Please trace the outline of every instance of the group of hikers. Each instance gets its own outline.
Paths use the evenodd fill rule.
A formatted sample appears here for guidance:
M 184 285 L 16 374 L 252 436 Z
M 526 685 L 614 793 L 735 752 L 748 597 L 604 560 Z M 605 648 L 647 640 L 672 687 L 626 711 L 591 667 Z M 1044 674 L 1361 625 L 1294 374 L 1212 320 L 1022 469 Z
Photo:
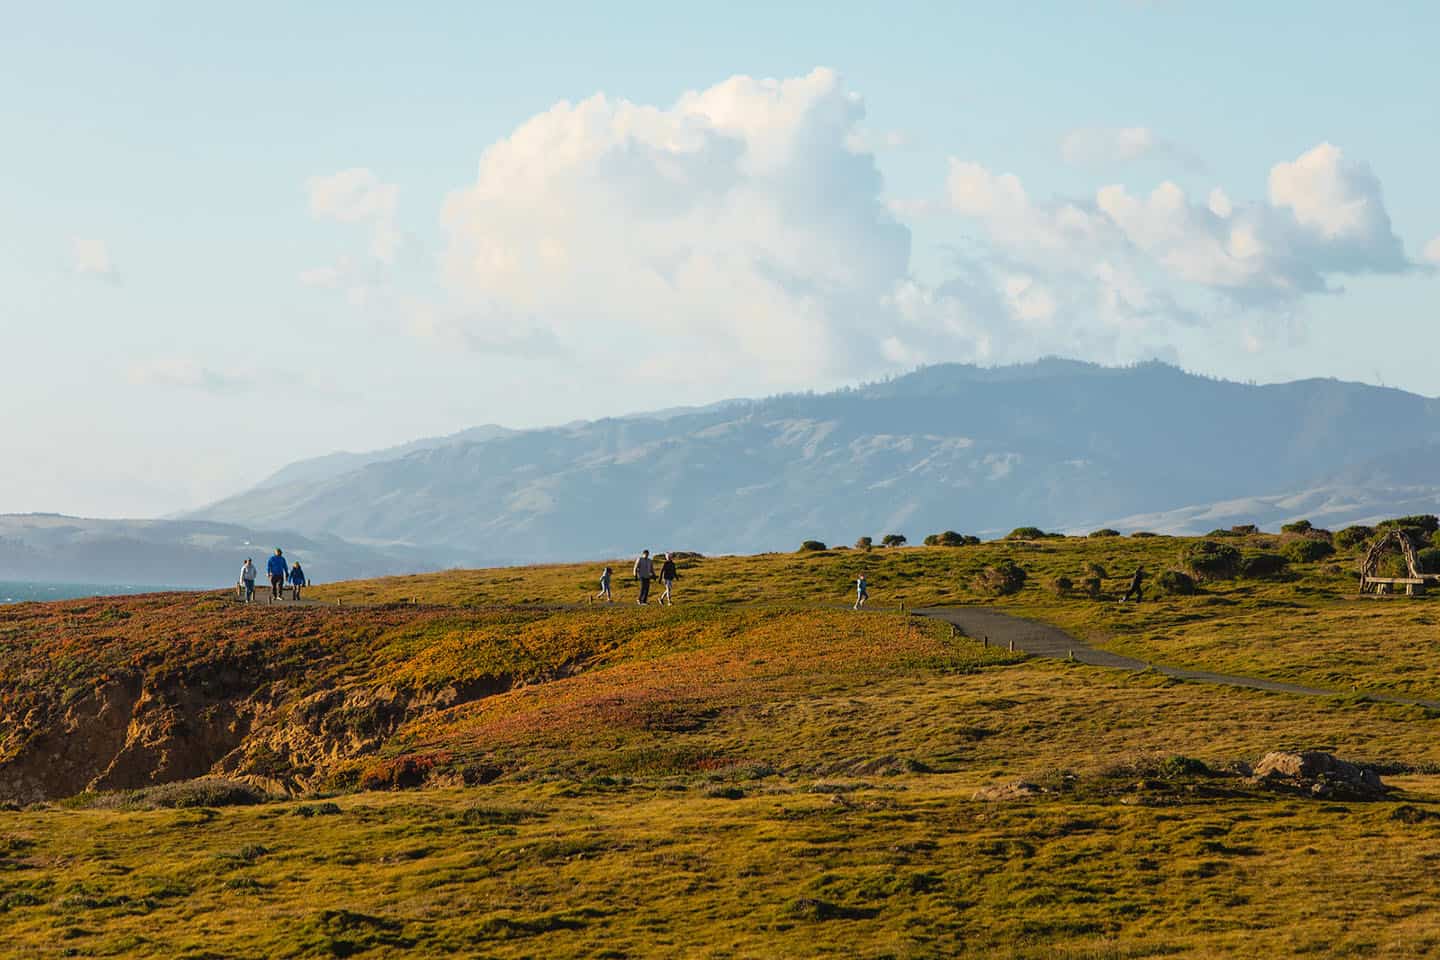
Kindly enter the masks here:
M 659 578 L 664 588 L 658 602 L 662 605 L 674 605 L 674 584 L 679 577 L 673 554 L 666 553 L 658 570 L 647 548 L 633 561 L 632 574 L 638 585 L 637 605 L 648 605 L 652 581 Z M 283 588 L 287 582 L 291 585 L 293 600 L 301 600 L 301 589 L 309 583 L 299 561 L 288 563 L 279 547 L 268 559 L 266 569 L 271 584 L 271 602 L 283 599 Z M 244 603 L 253 602 L 258 571 L 251 557 L 242 564 L 241 581 Z M 1144 567 L 1136 569 L 1120 602 L 1124 603 L 1132 598 L 1138 603 L 1143 599 L 1142 583 L 1145 577 Z M 594 599 L 613 603 L 612 583 L 613 567 L 606 565 L 599 580 L 600 589 Z M 866 576 L 861 572 L 855 581 L 856 599 L 852 609 L 860 610 L 869 599 Z
M 637 605 L 648 605 L 652 581 L 657 579 L 657 571 L 649 550 L 645 549 L 635 560 L 632 570 L 633 577 L 638 583 Z M 658 602 L 663 605 L 673 605 L 674 585 L 678 577 L 677 568 L 672 554 L 666 553 L 658 571 L 658 578 L 665 588 Z M 594 599 L 613 603 L 612 585 L 613 567 L 606 565 L 603 570 L 600 579 L 600 589 Z
M 271 603 L 282 599 L 284 586 L 288 580 L 292 588 L 293 600 L 301 600 L 301 590 L 308 582 L 306 575 L 298 559 L 292 564 L 287 562 L 281 549 L 277 547 L 273 555 L 268 558 L 266 569 L 271 586 Z M 257 576 L 257 569 L 252 558 L 247 558 L 242 566 L 241 581 L 244 602 L 248 603 L 253 601 Z

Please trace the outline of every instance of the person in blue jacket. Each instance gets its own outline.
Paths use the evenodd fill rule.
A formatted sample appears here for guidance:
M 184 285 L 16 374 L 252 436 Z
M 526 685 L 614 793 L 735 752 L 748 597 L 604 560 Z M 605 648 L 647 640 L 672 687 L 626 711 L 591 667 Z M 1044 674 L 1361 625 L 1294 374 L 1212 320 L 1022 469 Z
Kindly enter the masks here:
M 293 588 L 293 599 L 297 601 L 301 599 L 301 588 L 307 584 L 307 579 L 300 562 L 297 559 L 291 566 L 288 576 Z
M 272 591 L 271 602 L 281 599 L 283 586 L 289 568 L 281 549 L 277 547 L 274 554 L 269 558 L 267 565 L 267 571 L 271 583 Z

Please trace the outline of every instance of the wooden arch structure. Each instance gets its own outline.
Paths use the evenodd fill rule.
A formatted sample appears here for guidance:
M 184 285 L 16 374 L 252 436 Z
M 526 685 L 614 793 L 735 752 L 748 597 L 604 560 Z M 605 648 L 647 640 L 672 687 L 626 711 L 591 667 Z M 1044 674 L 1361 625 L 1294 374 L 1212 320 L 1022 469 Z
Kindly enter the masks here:
M 1396 587 L 1404 584 L 1406 594 L 1412 596 L 1424 594 L 1427 583 L 1440 582 L 1440 575 L 1422 573 L 1416 550 L 1408 535 L 1401 529 L 1393 529 L 1388 531 L 1371 545 L 1362 561 L 1360 575 L 1360 593 L 1388 594 Z M 1398 551 L 1404 557 L 1408 576 L 1400 577 L 1382 577 L 1377 575 L 1380 562 L 1387 553 Z

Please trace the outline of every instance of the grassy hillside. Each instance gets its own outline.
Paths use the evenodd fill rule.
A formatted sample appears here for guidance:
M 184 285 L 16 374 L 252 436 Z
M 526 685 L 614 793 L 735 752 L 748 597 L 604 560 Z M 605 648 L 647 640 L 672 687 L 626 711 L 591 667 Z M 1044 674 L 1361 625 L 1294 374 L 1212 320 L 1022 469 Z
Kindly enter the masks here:
M 1199 957 L 1253 955 L 1261 937 L 1288 955 L 1412 957 L 1440 953 L 1440 922 L 1428 905 L 1440 852 L 1440 714 L 1356 697 L 1308 698 L 1208 686 L 1013 655 L 895 611 L 897 605 L 989 603 L 1148 657 L 1328 685 L 1440 695 L 1432 599 L 1355 600 L 1348 556 L 1295 565 L 1279 578 L 1205 582 L 1196 596 L 1162 596 L 1136 607 L 1057 590 L 1052 580 L 1104 564 L 1112 594 L 1138 562 L 1155 572 L 1176 565 L 1189 540 L 1102 538 L 686 561 L 677 608 L 581 605 L 598 571 L 591 565 L 472 571 L 324 586 L 312 607 L 240 607 L 222 598 L 166 595 L 21 606 L 0 611 L 0 787 L 14 803 L 0 812 L 0 926 L 21 956 L 516 956 Z M 1240 775 L 1266 751 L 1316 747 L 1380 767 L 1394 791 L 1378 803 L 1278 791 Z M 1026 587 L 1006 597 L 987 596 L 974 579 L 1008 557 L 1030 571 Z M 864 568 L 878 611 L 850 613 L 849 579 Z M 1248 555 L 1282 548 L 1277 537 L 1227 540 Z M 152 786 L 208 772 L 237 782 Z M 281 798 L 237 807 L 257 788 Z
M 1194 596 L 1171 595 L 1156 587 L 1155 574 L 1185 567 L 1184 558 L 1200 538 L 1154 537 L 1102 537 L 990 542 L 978 546 L 827 551 L 683 560 L 678 591 L 681 604 L 795 602 L 840 607 L 853 601 L 853 580 L 864 571 L 877 609 L 983 603 L 1058 625 L 1093 644 L 1150 661 L 1301 682 L 1345 692 L 1372 690 L 1440 700 L 1440 612 L 1433 598 L 1360 598 L 1356 571 L 1364 545 L 1348 548 L 1315 562 L 1291 562 L 1279 575 L 1204 581 Z M 601 563 L 448 572 L 328 585 L 312 594 L 328 602 L 418 602 L 473 607 L 508 604 L 583 604 L 593 595 Z M 1138 565 L 1150 573 L 1145 589 L 1152 602 L 1134 605 L 1095 601 L 1080 588 L 1095 564 L 1103 568 L 1102 597 L 1114 602 Z M 985 569 L 1007 560 L 1015 561 L 1029 573 L 1025 586 L 1014 595 L 996 596 L 975 583 Z M 1300 537 L 1262 534 L 1219 539 L 1246 558 L 1280 552 Z M 629 559 L 616 561 L 617 600 L 633 600 Z M 1058 594 L 1054 581 L 1068 577 L 1075 587 Z

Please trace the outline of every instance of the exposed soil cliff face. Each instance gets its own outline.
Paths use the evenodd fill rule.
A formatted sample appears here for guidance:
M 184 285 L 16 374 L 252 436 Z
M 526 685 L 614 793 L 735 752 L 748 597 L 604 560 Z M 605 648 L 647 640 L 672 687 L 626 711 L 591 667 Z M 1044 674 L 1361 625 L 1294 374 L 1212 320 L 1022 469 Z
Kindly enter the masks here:
M 306 694 L 283 681 L 249 671 L 251 664 L 219 663 L 188 671 L 114 678 L 58 710 L 32 709 L 26 717 L 3 719 L 18 726 L 10 741 L 19 744 L 0 760 L 0 801 L 26 803 L 68 796 L 88 790 L 128 790 L 215 773 L 255 783 L 275 792 L 299 792 L 315 787 L 335 766 L 378 751 L 397 728 L 410 719 L 508 689 L 509 677 L 419 691 L 358 685 Z
M 34 802 L 94 790 L 135 789 L 214 773 L 249 781 L 275 791 L 307 791 L 327 781 L 341 768 L 356 776 L 356 760 L 381 751 L 401 726 L 435 712 L 529 683 L 562 678 L 630 637 L 626 623 L 594 610 L 557 625 L 546 608 L 465 609 L 396 603 L 357 607 L 243 605 L 219 594 L 158 594 L 0 607 L 0 802 Z

